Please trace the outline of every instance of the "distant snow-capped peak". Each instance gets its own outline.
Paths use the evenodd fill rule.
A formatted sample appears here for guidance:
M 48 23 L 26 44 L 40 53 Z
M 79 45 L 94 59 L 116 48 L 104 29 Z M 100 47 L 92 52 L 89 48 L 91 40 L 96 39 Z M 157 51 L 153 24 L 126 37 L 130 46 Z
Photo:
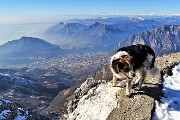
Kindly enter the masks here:
M 129 16 L 129 19 L 136 22 L 137 21 L 145 21 L 147 19 L 145 18 L 140 16 L 134 17 L 136 16 Z

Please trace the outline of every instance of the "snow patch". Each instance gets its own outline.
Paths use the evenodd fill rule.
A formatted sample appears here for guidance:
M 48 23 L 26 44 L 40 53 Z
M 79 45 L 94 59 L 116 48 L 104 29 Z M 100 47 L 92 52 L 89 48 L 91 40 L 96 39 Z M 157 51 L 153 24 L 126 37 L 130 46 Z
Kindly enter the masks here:
M 17 108 L 13 102 L 9 100 L 5 99 L 0 99 L 0 109 L 1 107 L 0 112 L 0 120 L 7 120 L 5 119 L 12 120 L 10 119 L 19 120 L 25 120 L 29 119 L 31 115 L 28 114 L 28 111 L 25 110 L 21 108 Z
M 180 118 L 180 64 L 174 67 L 172 71 L 173 73 L 173 75 L 168 77 L 164 79 L 163 86 L 163 91 L 164 97 L 161 98 L 161 102 L 155 101 L 156 103 L 156 109 L 153 118 L 153 120 L 179 120 Z
M 25 111 L 25 113 L 23 116 L 22 113 L 19 111 L 24 111 L 22 108 L 18 108 L 17 118 L 16 116 L 15 120 L 27 120 L 28 115 L 28 111 Z
M 3 110 L 0 114 L 0 120 L 6 119 L 5 116 L 12 111 L 8 110 Z

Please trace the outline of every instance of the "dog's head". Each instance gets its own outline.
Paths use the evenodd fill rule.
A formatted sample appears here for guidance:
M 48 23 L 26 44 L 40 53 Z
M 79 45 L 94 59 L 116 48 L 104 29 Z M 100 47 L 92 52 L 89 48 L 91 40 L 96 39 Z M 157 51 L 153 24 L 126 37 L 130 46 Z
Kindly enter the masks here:
M 127 73 L 131 71 L 132 69 L 132 65 L 131 64 L 133 57 L 129 55 L 123 55 L 125 56 L 121 56 L 121 58 L 116 59 L 112 61 L 112 66 L 115 72 L 117 73 L 121 72 L 122 73 Z

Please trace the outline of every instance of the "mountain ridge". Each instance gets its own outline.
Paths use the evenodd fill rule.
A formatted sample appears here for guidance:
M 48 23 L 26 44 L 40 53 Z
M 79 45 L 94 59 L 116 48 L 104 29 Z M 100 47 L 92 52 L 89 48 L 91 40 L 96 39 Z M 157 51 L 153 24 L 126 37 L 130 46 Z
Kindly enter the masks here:
M 127 37 L 126 39 L 119 43 L 120 44 L 116 47 L 122 47 L 137 44 L 144 44 L 148 45 L 155 51 L 156 55 L 160 55 L 167 54 L 171 53 L 178 52 L 180 51 L 180 26 L 178 25 L 161 25 L 160 27 L 156 28 L 155 29 L 151 31 L 147 31 L 131 36 Z
M 151 30 L 159 25 L 159 23 L 154 20 L 148 19 L 146 19 L 142 17 L 136 17 L 138 18 L 132 17 L 114 17 L 116 18 L 99 19 L 101 18 L 96 19 L 92 19 L 78 20 L 78 19 L 61 22 L 48 28 L 44 33 L 44 36 L 48 41 L 53 43 L 57 43 L 61 46 L 66 46 L 65 49 L 69 46 L 71 46 L 75 48 L 89 47 L 92 51 L 98 48 L 102 47 L 102 51 L 104 51 L 103 48 L 107 48 L 104 50 L 108 51 L 107 50 L 111 49 L 122 40 L 129 35 L 147 30 Z M 73 46 L 72 42 L 74 42 Z
M 28 37 L 21 37 L 20 39 L 9 41 L 6 43 L 0 46 L 0 55 L 3 56 L 19 56 L 23 57 L 22 56 L 26 57 L 26 56 L 30 57 L 37 56 L 51 56 L 52 52 L 56 52 L 54 51 L 60 52 L 60 51 L 62 52 L 61 48 L 57 46 L 51 44 L 43 40 L 38 38 Z

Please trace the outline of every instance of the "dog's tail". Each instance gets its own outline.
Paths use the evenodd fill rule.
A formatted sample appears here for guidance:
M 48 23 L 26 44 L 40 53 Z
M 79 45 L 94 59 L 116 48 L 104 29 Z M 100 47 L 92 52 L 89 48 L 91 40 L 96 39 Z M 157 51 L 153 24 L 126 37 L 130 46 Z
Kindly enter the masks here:
M 156 78 L 161 79 L 161 75 L 160 71 L 156 65 L 155 64 L 155 54 L 153 50 L 151 49 L 149 49 L 150 54 L 149 52 L 148 56 L 150 63 L 150 71 L 149 69 L 151 76 L 152 74 L 152 77 Z
M 161 74 L 159 69 L 155 64 L 153 68 L 152 66 L 150 69 L 150 71 L 149 71 L 153 78 L 156 78 L 160 80 L 161 78 Z

